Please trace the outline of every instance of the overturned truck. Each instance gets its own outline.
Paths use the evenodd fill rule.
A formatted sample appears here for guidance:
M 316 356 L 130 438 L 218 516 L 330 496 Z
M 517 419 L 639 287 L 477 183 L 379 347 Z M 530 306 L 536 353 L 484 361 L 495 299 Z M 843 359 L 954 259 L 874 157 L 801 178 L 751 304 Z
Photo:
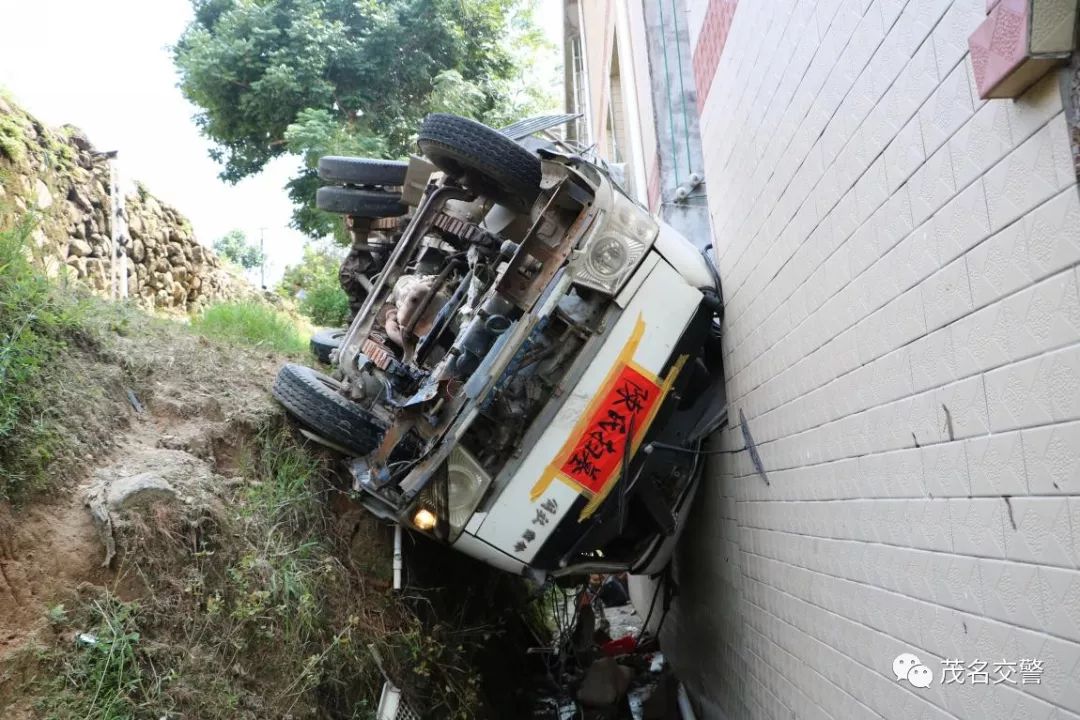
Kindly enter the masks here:
M 726 418 L 720 344 L 721 283 L 708 255 L 626 196 L 601 165 L 550 149 L 531 150 L 481 123 L 438 113 L 426 118 L 417 137 L 422 156 L 403 163 L 353 158 L 323 158 L 318 206 L 344 214 L 356 241 L 344 269 L 359 301 L 350 327 L 333 342 L 333 377 L 299 365 L 285 365 L 273 386 L 274 395 L 314 438 L 346 453 L 360 500 L 375 514 L 422 532 L 499 568 L 536 577 L 619 571 L 655 573 L 666 563 L 702 474 L 701 442 Z

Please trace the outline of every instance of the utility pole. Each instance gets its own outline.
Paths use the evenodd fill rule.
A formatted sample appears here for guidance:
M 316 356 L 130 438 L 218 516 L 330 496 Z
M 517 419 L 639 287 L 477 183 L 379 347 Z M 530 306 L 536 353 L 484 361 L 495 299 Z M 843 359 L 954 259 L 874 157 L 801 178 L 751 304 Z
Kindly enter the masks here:
M 265 274 L 266 258 L 264 247 L 264 239 L 265 227 L 261 227 L 260 230 L 260 285 L 262 290 L 266 290 Z
M 96 153 L 108 161 L 110 174 L 109 188 L 111 211 L 110 233 L 112 249 L 110 265 L 110 292 L 112 299 L 126 299 L 129 293 L 127 269 L 127 231 L 125 207 L 118 166 L 118 150 Z

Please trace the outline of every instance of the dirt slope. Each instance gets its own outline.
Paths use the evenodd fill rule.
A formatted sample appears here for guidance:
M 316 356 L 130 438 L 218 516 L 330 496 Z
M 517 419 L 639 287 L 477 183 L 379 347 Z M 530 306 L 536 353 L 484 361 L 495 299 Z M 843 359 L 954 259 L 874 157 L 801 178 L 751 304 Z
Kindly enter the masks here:
M 501 708 L 521 701 L 517 649 L 532 641 L 511 606 L 525 603 L 524 588 L 512 578 L 431 543 L 407 544 L 408 593 L 390 593 L 392 530 L 362 509 L 348 494 L 336 456 L 302 441 L 267 391 L 284 357 L 210 342 L 173 323 L 135 314 L 86 347 L 71 346 L 57 372 L 56 403 L 75 452 L 60 459 L 49 489 L 14 507 L 0 502 L 0 719 L 140 719 L 259 720 L 275 717 L 343 719 L 367 716 L 381 689 L 384 670 L 439 717 L 515 717 Z M 384 663 L 376 665 L 370 647 L 377 647 Z
M 122 336 L 116 335 L 103 353 L 78 358 L 83 382 L 94 384 L 110 378 L 98 389 L 108 402 L 96 402 L 95 432 L 106 432 L 99 445 L 110 448 L 97 456 L 87 451 L 80 469 L 57 480 L 53 489 L 19 509 L 0 502 L 0 662 L 34 636 L 49 632 L 47 609 L 69 599 L 83 582 L 111 588 L 122 598 L 133 590 L 115 585 L 118 569 L 106 564 L 108 529 L 92 515 L 87 501 L 116 482 L 140 474 L 166 479 L 182 496 L 202 492 L 205 484 L 226 482 L 234 468 L 236 447 L 278 411 L 267 390 L 281 359 L 271 355 L 213 344 L 162 322 L 146 320 Z

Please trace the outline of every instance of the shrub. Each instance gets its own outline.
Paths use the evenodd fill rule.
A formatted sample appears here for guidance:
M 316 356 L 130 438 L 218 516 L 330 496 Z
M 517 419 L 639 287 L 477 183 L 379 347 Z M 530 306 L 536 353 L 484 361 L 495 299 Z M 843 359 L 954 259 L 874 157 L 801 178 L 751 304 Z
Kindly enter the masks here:
M 343 325 L 350 312 L 348 297 L 339 284 L 338 274 L 343 255 L 343 249 L 328 242 L 308 242 L 304 247 L 303 258 L 299 264 L 286 268 L 278 290 L 283 295 L 297 298 L 299 309 L 317 325 L 333 327 Z
M 258 302 L 224 302 L 212 306 L 193 320 L 192 325 L 196 331 L 210 338 L 235 342 L 285 353 L 303 353 L 308 346 L 296 322 L 286 314 Z
M 350 310 L 349 300 L 346 294 L 335 279 L 331 281 L 322 281 L 306 290 L 300 299 L 299 306 L 300 311 L 309 317 L 316 325 L 332 327 L 343 325 L 348 317 Z

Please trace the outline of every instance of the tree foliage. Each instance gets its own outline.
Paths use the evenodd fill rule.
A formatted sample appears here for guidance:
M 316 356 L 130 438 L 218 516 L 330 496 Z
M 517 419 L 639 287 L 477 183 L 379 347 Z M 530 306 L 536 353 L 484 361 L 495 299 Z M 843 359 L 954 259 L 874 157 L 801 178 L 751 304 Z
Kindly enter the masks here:
M 338 274 L 344 253 L 341 249 L 327 242 L 312 241 L 305 245 L 301 262 L 296 265 L 287 267 L 278 288 L 279 294 L 297 299 L 299 309 L 317 325 L 334 327 L 344 323 L 350 310 L 348 297 L 340 285 Z
M 401 158 L 412 149 L 413 137 L 423 116 L 434 110 L 456 112 L 499 126 L 550 103 L 546 88 L 524 78 L 544 42 L 532 19 L 532 0 L 192 0 L 196 15 L 173 49 L 182 91 L 200 110 L 195 121 L 214 145 L 210 155 L 223 164 L 222 178 L 232 182 L 259 172 L 270 159 L 288 152 L 304 157 L 304 172 L 289 184 L 290 195 L 299 208 L 293 225 L 317 237 L 330 228 L 328 217 L 309 210 L 316 184 L 312 168 L 319 155 L 336 153 Z
M 214 242 L 213 249 L 221 256 L 247 270 L 260 266 L 265 260 L 265 254 L 259 247 L 248 241 L 245 234 L 239 230 L 233 230 Z

